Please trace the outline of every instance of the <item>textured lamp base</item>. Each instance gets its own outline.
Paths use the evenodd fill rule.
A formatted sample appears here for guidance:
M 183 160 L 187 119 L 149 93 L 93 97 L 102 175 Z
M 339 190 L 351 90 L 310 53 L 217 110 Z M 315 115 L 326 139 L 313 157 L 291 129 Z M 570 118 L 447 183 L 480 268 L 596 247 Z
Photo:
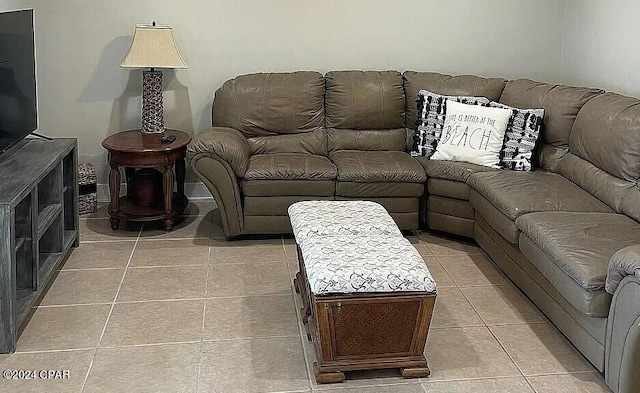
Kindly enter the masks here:
M 161 71 L 143 71 L 143 85 L 142 108 L 142 122 L 141 133 L 151 133 L 149 134 L 163 133 L 165 129 L 163 114 L 163 94 L 162 90 L 163 84 Z

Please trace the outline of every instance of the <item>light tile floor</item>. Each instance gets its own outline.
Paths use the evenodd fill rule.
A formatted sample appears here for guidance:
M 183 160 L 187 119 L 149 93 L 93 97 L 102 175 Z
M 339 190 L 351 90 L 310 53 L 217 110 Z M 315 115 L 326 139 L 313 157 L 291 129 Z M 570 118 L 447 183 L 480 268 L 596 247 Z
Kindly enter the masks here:
M 69 380 L 0 380 L 0 392 L 172 392 L 306 392 L 338 389 L 343 392 L 381 393 L 478 392 L 608 392 L 601 376 L 475 245 L 437 237 L 421 231 L 408 237 L 421 252 L 438 283 L 439 293 L 426 351 L 432 376 L 417 380 L 403 380 L 396 370 L 349 373 L 343 384 L 317 386 L 310 370 L 315 355 L 303 332 L 296 310 L 302 305 L 290 282 L 297 269 L 294 241 L 283 237 L 226 242 L 212 212 L 213 202 L 193 202 L 175 230 L 166 234 L 157 224 L 125 225 L 117 232 L 111 231 L 103 208 L 98 213 L 81 220 L 81 244 L 64 265 L 19 338 L 16 354 L 0 356 L 2 370 L 69 370 Z

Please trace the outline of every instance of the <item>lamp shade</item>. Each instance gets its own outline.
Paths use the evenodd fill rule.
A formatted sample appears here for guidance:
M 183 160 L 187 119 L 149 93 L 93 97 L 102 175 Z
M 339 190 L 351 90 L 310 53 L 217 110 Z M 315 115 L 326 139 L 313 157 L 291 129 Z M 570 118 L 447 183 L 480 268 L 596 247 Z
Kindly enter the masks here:
M 136 25 L 133 40 L 130 48 L 121 63 L 121 67 L 130 68 L 187 68 L 186 64 L 182 58 L 175 44 L 171 26 L 165 25 Z

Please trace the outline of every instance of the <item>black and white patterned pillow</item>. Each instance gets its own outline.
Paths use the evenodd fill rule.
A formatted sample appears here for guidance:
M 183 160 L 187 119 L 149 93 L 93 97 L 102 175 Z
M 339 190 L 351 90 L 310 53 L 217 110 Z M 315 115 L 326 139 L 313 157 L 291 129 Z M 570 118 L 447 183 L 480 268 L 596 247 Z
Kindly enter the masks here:
M 434 154 L 443 129 L 446 113 L 446 103 L 449 99 L 464 104 L 481 105 L 488 105 L 490 101 L 484 97 L 458 96 L 447 96 L 441 95 L 424 90 L 420 90 L 417 99 L 417 118 L 412 151 L 411 156 L 422 156 L 428 158 Z
M 503 168 L 520 171 L 532 171 L 532 153 L 534 149 L 542 127 L 544 115 L 544 109 L 521 109 L 512 107 L 496 102 L 491 102 L 489 106 L 499 108 L 508 109 L 512 111 L 506 130 L 503 147 L 500 154 L 500 166 Z

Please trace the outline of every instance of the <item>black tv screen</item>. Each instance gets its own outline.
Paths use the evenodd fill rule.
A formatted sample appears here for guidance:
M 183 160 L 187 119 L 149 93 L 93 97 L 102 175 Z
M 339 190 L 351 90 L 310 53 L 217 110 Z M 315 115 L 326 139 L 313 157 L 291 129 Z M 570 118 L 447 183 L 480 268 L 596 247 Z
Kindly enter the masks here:
M 26 136 L 37 129 L 36 77 L 35 72 L 35 53 L 33 19 L 33 9 L 0 13 L 0 153 Z

